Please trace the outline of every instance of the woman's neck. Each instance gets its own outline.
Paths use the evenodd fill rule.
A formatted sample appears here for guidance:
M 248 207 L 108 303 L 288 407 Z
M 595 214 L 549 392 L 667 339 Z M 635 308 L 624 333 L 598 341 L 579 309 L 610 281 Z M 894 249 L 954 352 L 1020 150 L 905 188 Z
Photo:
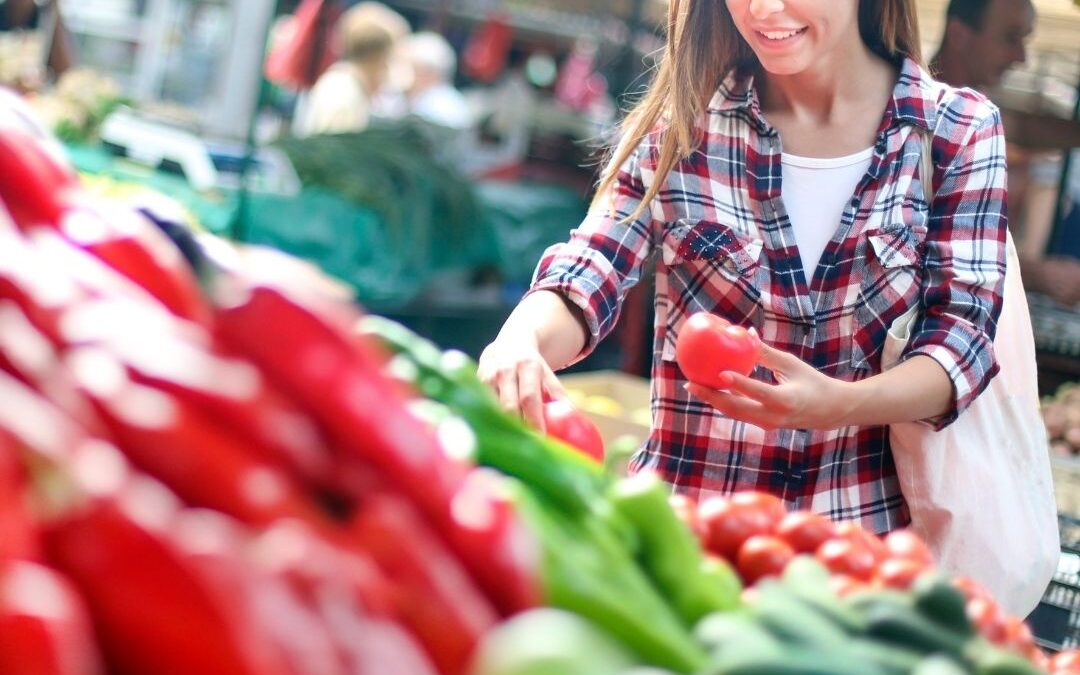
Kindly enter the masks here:
M 896 75 L 895 67 L 869 50 L 860 39 L 856 43 L 843 46 L 805 71 L 792 75 L 762 74 L 763 84 L 758 87 L 764 114 L 780 115 L 798 120 L 803 124 L 822 125 L 842 123 L 852 105 L 860 107 L 870 98 L 877 99 L 891 94 Z

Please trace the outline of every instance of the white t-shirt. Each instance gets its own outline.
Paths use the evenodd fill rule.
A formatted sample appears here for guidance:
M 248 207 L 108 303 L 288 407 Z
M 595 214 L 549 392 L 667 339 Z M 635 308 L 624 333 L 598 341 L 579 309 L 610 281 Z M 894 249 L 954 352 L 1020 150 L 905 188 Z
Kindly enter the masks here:
M 822 254 L 838 228 L 845 208 L 853 196 L 856 187 L 869 168 L 874 148 L 869 148 L 856 154 L 837 158 L 809 158 L 783 153 L 781 158 L 782 168 L 782 199 L 794 232 L 796 243 L 799 249 L 806 281 L 810 284 Z

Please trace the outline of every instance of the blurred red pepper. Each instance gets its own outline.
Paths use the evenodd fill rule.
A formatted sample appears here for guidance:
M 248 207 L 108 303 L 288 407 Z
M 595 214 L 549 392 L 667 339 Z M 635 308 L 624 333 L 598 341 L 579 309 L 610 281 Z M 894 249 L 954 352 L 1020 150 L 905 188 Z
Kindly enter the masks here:
M 58 224 L 60 234 L 73 245 L 90 253 L 144 289 L 179 317 L 205 324 L 211 322 L 212 312 L 202 293 L 194 273 L 175 244 L 154 225 L 139 213 L 122 206 L 112 207 L 84 200 L 64 211 Z
M 19 444 L 8 432 L 0 427 L 0 562 L 13 559 L 32 560 L 40 559 L 40 546 L 36 525 L 31 514 L 27 498 L 28 482 Z
M 0 175 L 6 176 L 0 188 L 0 196 L 19 229 L 28 233 L 41 228 L 55 229 L 73 245 L 92 254 L 143 288 L 177 315 L 196 321 L 207 322 L 213 316 L 202 294 L 194 274 L 175 245 L 155 226 L 133 210 L 96 201 L 81 192 L 75 174 L 55 161 L 33 137 L 15 130 L 3 129 L 0 133 Z
M 28 561 L 9 560 L 0 562 L 0 673 L 7 675 L 99 675 L 104 672 L 100 656 L 95 645 L 93 631 L 82 600 L 72 586 L 60 574 L 44 566 Z
M 71 192 L 78 188 L 78 180 L 74 172 L 58 163 L 32 135 L 15 129 L 5 128 L 0 130 L 0 174 L 5 177 L 0 183 L 0 198 L 20 228 L 26 228 L 42 224 L 53 225 L 57 223 Z
M 0 368 L 37 392 L 56 406 L 84 430 L 95 436 L 104 438 L 108 433 L 89 401 L 76 387 L 73 379 L 62 363 L 58 352 L 49 339 L 36 328 L 14 302 L 0 299 Z
M 333 476 L 332 458 L 314 421 L 274 389 L 251 362 L 232 354 L 227 354 L 204 327 L 161 312 L 155 307 L 128 299 L 94 299 L 79 303 L 62 314 L 62 339 L 69 345 L 99 345 L 127 369 L 131 382 L 167 394 L 245 444 L 252 454 L 295 476 L 318 486 L 328 486 Z
M 284 581 L 326 629 L 320 641 L 330 639 L 352 673 L 408 673 L 412 675 L 425 675 L 436 672 L 423 648 L 400 622 L 398 603 L 404 591 L 396 582 L 386 578 L 364 550 L 354 546 L 343 548 L 332 544 L 297 522 L 280 522 L 261 534 L 257 540 L 250 559 L 271 578 Z M 300 636 L 293 636 L 299 644 Z
M 124 454 L 137 466 L 165 484 L 191 505 L 209 507 L 250 524 L 265 525 L 282 518 L 295 518 L 322 528 L 329 523 L 289 475 L 264 460 L 244 442 L 185 402 L 168 393 L 135 383 L 122 363 L 107 350 L 97 347 L 78 347 L 67 353 L 66 360 L 78 384 L 96 405 Z
M 509 614 L 539 604 L 536 560 L 529 550 L 526 535 L 507 505 L 481 486 L 474 486 L 464 500 L 457 499 L 465 484 L 469 468 L 448 458 L 432 432 L 419 423 L 407 407 L 407 398 L 399 383 L 390 381 L 381 368 L 385 356 L 366 343 L 354 340 L 348 333 L 358 313 L 315 289 L 303 269 L 298 274 L 290 260 L 269 253 L 248 253 L 245 268 L 222 279 L 221 295 L 225 305 L 217 317 L 218 332 L 232 348 L 254 360 L 281 390 L 307 406 L 335 442 L 342 463 L 361 462 L 376 466 L 398 490 L 417 505 L 503 612 Z M 477 509 L 460 510 L 462 501 L 475 505 L 483 502 L 501 517 L 462 519 L 460 513 L 477 513 Z
M 119 675 L 192 675 L 295 675 L 284 664 L 280 650 L 251 617 L 244 594 L 238 592 L 244 572 L 213 549 L 213 533 L 200 532 L 198 523 L 184 523 L 175 499 L 158 484 L 132 478 L 126 485 L 90 486 L 99 495 L 56 518 L 43 529 L 48 558 L 71 579 L 86 600 L 110 671 Z
M 478 641 L 497 621 L 496 613 L 456 558 L 450 553 L 418 512 L 403 498 L 382 493 L 368 496 L 357 514 L 350 530 L 401 591 L 400 604 L 402 619 L 425 646 L 429 655 L 444 675 L 464 673 Z

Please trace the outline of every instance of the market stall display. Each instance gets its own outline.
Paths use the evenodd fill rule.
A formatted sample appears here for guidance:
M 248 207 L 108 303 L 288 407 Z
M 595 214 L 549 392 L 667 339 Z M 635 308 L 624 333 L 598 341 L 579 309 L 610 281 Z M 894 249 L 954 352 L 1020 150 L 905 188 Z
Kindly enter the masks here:
M 615 479 L 597 461 L 505 414 L 463 353 L 441 350 L 395 323 L 361 313 L 336 284 L 292 257 L 204 238 L 199 273 L 149 219 L 96 201 L 27 136 L 0 132 L 0 169 L 20 178 L 0 188 L 0 526 L 0 665 L 5 673 L 450 674 L 763 673 L 964 673 L 1011 675 L 1056 668 L 1034 647 L 1022 621 L 1005 617 L 977 587 L 934 576 L 921 542 L 900 532 L 882 540 L 852 524 L 832 524 L 802 513 L 789 514 L 770 496 L 746 494 L 694 504 L 671 499 L 667 488 L 652 475 Z

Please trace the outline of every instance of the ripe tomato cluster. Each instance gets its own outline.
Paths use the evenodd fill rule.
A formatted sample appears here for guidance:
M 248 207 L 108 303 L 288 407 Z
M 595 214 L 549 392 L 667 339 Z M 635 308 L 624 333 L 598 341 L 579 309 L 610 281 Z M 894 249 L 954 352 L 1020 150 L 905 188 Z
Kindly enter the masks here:
M 812 555 L 831 572 L 830 586 L 840 596 L 862 588 L 890 588 L 909 591 L 917 577 L 934 568 L 933 555 L 925 542 L 910 530 L 896 530 L 881 538 L 853 522 L 834 522 L 821 515 L 806 511 L 788 512 L 783 502 L 773 495 L 757 492 L 740 492 L 728 497 L 713 496 L 697 503 L 680 494 L 671 498 L 674 509 L 696 534 L 707 551 L 732 563 L 747 587 L 747 595 L 754 595 L 753 585 L 762 578 L 779 575 L 796 555 Z M 956 578 L 952 583 L 965 596 L 967 615 L 978 632 L 989 641 L 1019 653 L 1050 673 L 1080 673 L 1080 652 L 1074 650 L 1060 653 L 1050 660 L 1036 644 L 1029 627 L 1021 618 L 1008 616 L 986 589 L 972 579 Z

